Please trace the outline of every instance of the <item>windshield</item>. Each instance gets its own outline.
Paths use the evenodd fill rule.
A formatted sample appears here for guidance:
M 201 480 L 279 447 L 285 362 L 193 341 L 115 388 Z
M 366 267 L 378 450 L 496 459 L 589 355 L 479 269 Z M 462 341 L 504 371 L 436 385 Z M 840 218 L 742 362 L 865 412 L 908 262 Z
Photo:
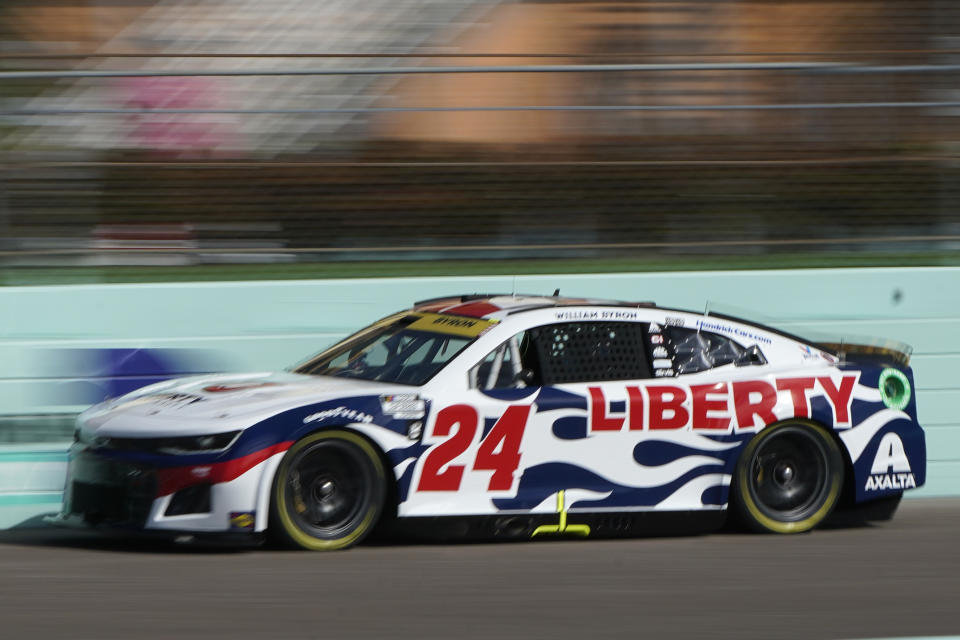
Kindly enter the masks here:
M 432 313 L 408 313 L 397 316 L 392 316 L 372 325 L 328 349 L 304 364 L 294 369 L 295 373 L 353 378 L 418 386 L 424 384 L 469 344 L 490 327 L 494 321 Z

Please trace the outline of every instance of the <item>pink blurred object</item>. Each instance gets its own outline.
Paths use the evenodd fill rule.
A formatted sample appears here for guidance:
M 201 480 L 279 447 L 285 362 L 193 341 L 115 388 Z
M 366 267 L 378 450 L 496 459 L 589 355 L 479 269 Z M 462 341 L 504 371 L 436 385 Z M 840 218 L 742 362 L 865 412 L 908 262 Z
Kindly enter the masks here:
M 214 151 L 227 147 L 231 137 L 228 124 L 218 114 L 192 114 L 144 113 L 130 115 L 132 128 L 129 134 L 132 143 L 138 147 L 167 152 L 174 152 L 178 155 L 208 155 Z M 137 77 L 124 79 L 122 91 L 126 108 L 157 109 L 216 109 L 219 92 L 215 82 L 207 78 L 193 77 Z

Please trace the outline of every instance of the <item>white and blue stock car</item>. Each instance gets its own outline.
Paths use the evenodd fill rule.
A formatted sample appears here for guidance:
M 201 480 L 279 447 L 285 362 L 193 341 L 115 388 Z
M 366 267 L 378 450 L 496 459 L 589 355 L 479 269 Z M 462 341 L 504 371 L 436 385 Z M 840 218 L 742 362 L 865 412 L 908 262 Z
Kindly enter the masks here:
M 60 522 L 173 534 L 240 534 L 254 540 L 266 531 L 281 542 L 308 549 L 338 549 L 357 543 L 380 523 L 418 523 L 435 532 L 528 538 L 547 535 L 602 536 L 645 531 L 650 516 L 703 516 L 718 525 L 731 513 L 752 529 L 781 533 L 806 532 L 821 523 L 838 504 L 896 503 L 903 491 L 925 482 L 925 441 L 917 421 L 912 376 L 904 351 L 822 346 L 738 319 L 659 308 L 649 303 L 625 303 L 556 297 L 483 295 L 429 300 L 377 322 L 286 373 L 191 377 L 159 383 L 92 407 L 79 417 Z

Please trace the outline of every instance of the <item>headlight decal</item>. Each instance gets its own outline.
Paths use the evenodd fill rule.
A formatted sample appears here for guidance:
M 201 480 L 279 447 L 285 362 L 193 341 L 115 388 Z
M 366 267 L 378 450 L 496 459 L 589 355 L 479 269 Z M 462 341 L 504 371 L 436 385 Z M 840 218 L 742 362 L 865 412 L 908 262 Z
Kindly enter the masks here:
M 157 452 L 173 455 L 204 453 L 216 453 L 228 449 L 240 435 L 241 431 L 236 431 L 217 434 L 186 437 L 158 439 Z
M 241 433 L 241 429 L 217 434 L 207 434 L 195 436 L 187 436 L 156 438 L 138 438 L 108 437 L 98 444 L 103 447 L 119 451 L 126 451 L 151 454 L 176 455 L 217 454 L 227 450 L 235 443 Z
M 294 442 L 290 440 L 272 445 L 241 457 L 226 461 L 210 464 L 181 466 L 157 469 L 158 484 L 157 497 L 168 495 L 193 485 L 203 483 L 217 484 L 232 481 L 274 455 L 285 452 Z

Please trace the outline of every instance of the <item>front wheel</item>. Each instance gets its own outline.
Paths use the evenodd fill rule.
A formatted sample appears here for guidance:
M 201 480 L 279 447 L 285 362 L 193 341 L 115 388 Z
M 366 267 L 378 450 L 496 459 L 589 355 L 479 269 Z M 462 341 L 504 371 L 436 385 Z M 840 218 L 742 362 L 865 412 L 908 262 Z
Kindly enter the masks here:
M 732 504 L 740 518 L 748 527 L 762 532 L 795 533 L 807 531 L 817 526 L 829 515 L 839 498 L 843 480 L 843 457 L 834 439 L 820 426 L 804 422 L 788 422 L 766 428 L 754 437 L 743 450 L 735 472 L 732 491 Z
M 311 550 L 334 550 L 349 547 L 359 542 L 372 530 L 382 512 L 385 496 L 386 474 L 379 454 L 369 442 L 353 432 L 332 430 L 312 433 L 293 444 L 279 465 L 272 487 L 270 525 L 269 529 L 273 538 L 286 545 Z

